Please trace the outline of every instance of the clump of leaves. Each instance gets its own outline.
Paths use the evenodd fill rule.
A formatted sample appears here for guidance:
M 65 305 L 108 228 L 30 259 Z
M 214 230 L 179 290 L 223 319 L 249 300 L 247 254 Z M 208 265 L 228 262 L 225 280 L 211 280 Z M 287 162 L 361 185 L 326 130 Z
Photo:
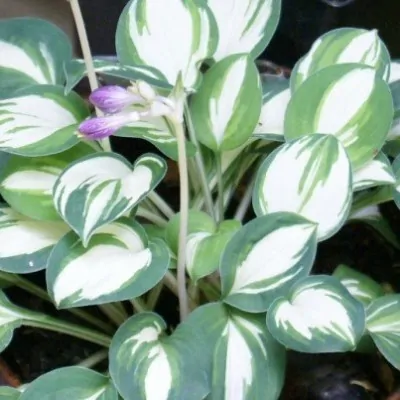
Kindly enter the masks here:
M 45 374 L 21 390 L 7 390 L 0 398 L 37 400 L 51 398 L 151 400 L 252 399 L 278 399 L 284 381 L 286 348 L 311 353 L 379 350 L 390 363 L 400 370 L 400 294 L 387 294 L 378 283 L 348 267 L 340 266 L 333 275 L 310 275 L 319 243 L 333 236 L 345 224 L 359 218 L 374 227 L 394 245 L 400 246 L 376 206 L 393 198 L 400 205 L 400 164 L 397 157 L 400 70 L 376 32 L 352 28 L 337 29 L 321 36 L 298 62 L 289 80 L 273 75 L 259 75 L 255 60 L 270 42 L 280 17 L 280 0 L 130 0 L 122 14 L 116 32 L 117 61 L 93 59 L 84 47 L 86 60 L 72 59 L 70 43 L 57 28 L 42 20 L 14 19 L 0 22 L 0 148 L 1 152 L 0 191 L 4 201 L 0 209 L 0 278 L 52 301 L 58 309 L 68 309 L 94 328 L 72 324 L 14 305 L 1 293 L 0 342 L 2 350 L 11 342 L 13 330 L 22 325 L 52 329 L 89 340 L 109 349 L 109 376 L 81 367 L 67 367 Z M 111 150 L 109 136 L 149 140 L 162 154 L 144 154 L 133 163 Z M 175 210 L 156 191 L 167 170 L 166 158 L 178 163 L 180 179 L 180 210 Z M 164 287 L 178 296 L 181 323 L 167 335 L 167 322 L 153 311 Z M 96 116 L 72 89 L 87 74 L 95 87 L 95 73 L 124 81 L 126 85 L 94 88 L 89 100 L 96 108 Z M 44 293 L 21 275 L 45 269 L 48 293 Z M 228 215 L 227 210 L 242 180 L 248 180 L 237 211 Z M 108 325 L 84 310 L 83 306 L 98 306 L 111 321 Z M 251 202 L 256 217 L 243 222 Z M 128 314 L 127 302 L 133 306 L 134 316 Z

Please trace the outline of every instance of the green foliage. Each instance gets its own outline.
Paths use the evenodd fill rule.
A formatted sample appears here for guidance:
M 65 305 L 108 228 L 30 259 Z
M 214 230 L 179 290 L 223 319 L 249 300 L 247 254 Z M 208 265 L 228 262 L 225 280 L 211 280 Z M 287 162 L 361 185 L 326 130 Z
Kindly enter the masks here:
M 0 208 L 0 280 L 27 289 L 97 326 L 98 331 L 15 306 L 0 292 L 0 350 L 11 342 L 13 331 L 21 325 L 52 329 L 108 347 L 109 377 L 82 367 L 67 367 L 47 373 L 26 386 L 23 392 L 0 389 L 0 399 L 181 400 L 278 400 L 285 379 L 286 349 L 312 353 L 354 351 L 369 340 L 399 370 L 399 294 L 386 294 L 379 283 L 341 264 L 331 276 L 311 274 L 319 243 L 337 233 L 346 223 L 360 220 L 369 224 L 398 249 L 398 240 L 380 213 L 377 205 L 393 199 L 400 208 L 400 160 L 398 138 L 400 84 L 386 47 L 375 31 L 347 28 L 326 33 L 298 62 L 289 81 L 281 77 L 260 76 L 254 58 L 266 48 L 277 26 L 281 9 L 280 0 L 130 0 L 121 16 L 116 34 L 117 61 L 94 59 L 94 71 L 122 84 L 95 89 L 89 99 L 103 114 L 92 117 L 83 99 L 72 90 L 84 76 L 93 74 L 82 59 L 72 59 L 70 43 L 57 28 L 42 20 L 16 19 L 0 22 L 0 193 L 5 201 Z M 144 154 L 133 163 L 108 148 L 108 137 L 114 135 L 130 140 L 145 139 L 157 147 L 163 155 Z M 179 164 L 180 186 L 180 210 L 172 208 L 157 192 L 169 165 Z M 153 312 L 162 290 L 169 290 L 179 298 L 181 321 L 177 327 Z M 115 330 L 79 308 L 96 305 L 119 327 Z M 20 276 L 45 269 L 47 293 Z M 250 221 L 244 217 L 252 204 L 255 215 Z M 128 314 L 127 303 L 133 306 L 134 316 Z M 239 204 L 235 213 L 232 206 L 239 195 Z M 231 12 L 235 27 L 226 18 Z

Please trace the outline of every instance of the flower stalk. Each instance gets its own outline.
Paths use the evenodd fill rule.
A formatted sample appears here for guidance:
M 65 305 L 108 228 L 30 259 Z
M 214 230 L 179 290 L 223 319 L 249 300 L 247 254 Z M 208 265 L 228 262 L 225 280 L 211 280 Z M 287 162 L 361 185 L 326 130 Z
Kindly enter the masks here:
M 86 68 L 90 87 L 93 92 L 99 87 L 94 65 L 93 59 L 88 38 L 83 17 L 79 3 L 79 0 L 66 0 L 69 1 L 77 30 L 79 40 Z M 101 142 L 102 146 L 105 151 L 111 151 L 111 147 L 110 142 L 108 138 L 104 138 Z M 100 110 L 96 108 L 96 115 L 101 116 L 102 114 Z
M 188 227 L 189 195 L 189 185 L 188 172 L 184 131 L 182 123 L 174 123 L 174 124 L 178 147 L 178 161 L 180 184 L 180 223 L 178 247 L 177 277 L 178 283 L 178 292 L 180 316 L 181 322 L 185 319 L 189 313 L 188 295 L 186 285 L 186 247 Z

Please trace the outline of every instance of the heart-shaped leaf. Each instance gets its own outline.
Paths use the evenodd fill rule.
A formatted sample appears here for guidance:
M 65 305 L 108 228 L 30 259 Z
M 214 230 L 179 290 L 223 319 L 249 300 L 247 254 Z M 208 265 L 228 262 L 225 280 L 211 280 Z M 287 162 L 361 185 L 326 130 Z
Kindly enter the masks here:
M 188 236 L 186 256 L 186 267 L 189 275 L 194 282 L 212 273 L 218 269 L 220 258 L 227 244 L 234 234 L 241 226 L 240 222 L 233 220 L 227 220 L 223 222 L 211 232 L 201 231 L 192 233 Z
M 339 265 L 331 275 L 339 279 L 343 286 L 348 290 L 350 294 L 366 306 L 372 302 L 375 299 L 384 295 L 385 293 L 383 287 L 375 281 L 368 276 L 345 265 Z
M 105 77 L 118 78 L 130 81 L 142 80 L 145 81 L 153 86 L 165 89 L 172 89 L 172 86 L 166 82 L 164 78 L 158 71 L 153 68 L 141 65 L 142 66 L 131 66 L 121 65 L 115 61 L 95 58 L 93 61 L 95 72 Z M 85 61 L 81 59 L 75 59 L 65 64 L 66 84 L 65 91 L 67 95 L 87 74 Z
M 381 353 L 395 368 L 400 369 L 400 354 L 399 350 L 400 342 L 400 294 L 391 294 L 375 299 L 368 307 L 366 311 L 367 313 L 366 327 L 374 342 Z
M 217 44 L 217 27 L 214 19 L 206 3 L 193 0 L 171 0 L 167 2 L 161 2 L 157 0 L 131 0 L 124 9 L 119 21 L 116 36 L 116 47 L 119 60 L 123 65 L 132 66 L 147 66 L 155 68 L 169 84 L 174 86 L 180 73 L 182 73 L 184 86 L 190 88 L 197 85 L 199 78 L 199 62 L 212 56 Z
M 243 226 L 233 237 L 226 247 L 221 259 L 220 268 L 222 287 L 223 301 L 241 310 L 252 312 L 262 312 L 267 310 L 274 298 L 282 294 L 297 280 L 308 275 L 313 263 L 317 246 L 316 235 L 317 225 L 294 213 L 273 213 L 256 219 Z
M 271 153 L 259 168 L 253 194 L 253 207 L 256 215 L 263 215 L 280 211 L 295 212 L 318 224 L 318 240 L 324 240 L 337 232 L 344 223 L 350 210 L 352 197 L 352 176 L 350 163 L 345 150 L 338 140 L 330 135 L 308 135 L 299 139 L 286 143 Z
M 293 91 L 297 89 L 302 83 L 315 73 L 327 67 L 339 64 L 354 63 L 363 64 L 376 69 L 378 76 L 388 81 L 390 72 L 390 55 L 388 50 L 385 45 L 379 37 L 377 30 L 368 30 L 356 28 L 339 28 L 326 33 L 317 39 L 312 46 L 309 52 L 303 57 L 297 63 L 291 76 L 291 86 Z
M 41 376 L 28 385 L 28 387 L 20 394 L 19 400 L 48 400 L 52 399 L 63 400 L 69 400 L 73 399 L 80 400 L 118 400 L 118 394 L 109 377 L 107 377 L 89 369 L 81 367 L 74 366 L 56 369 Z
M 284 382 L 286 361 L 284 348 L 273 338 L 266 328 L 263 316 L 242 313 L 235 310 L 229 310 L 225 316 L 224 325 L 214 351 L 213 378 L 210 400 L 228 399 L 243 400 L 277 400 Z
M 371 187 L 382 185 L 389 185 L 394 184 L 396 180 L 391 166 L 390 162 L 383 152 L 380 152 L 375 158 L 367 163 L 358 170 L 354 171 L 353 176 L 353 190 L 355 191 L 367 189 Z
M 95 153 L 77 161 L 64 170 L 55 183 L 53 192 L 55 207 L 57 211 L 63 218 L 81 238 L 85 247 L 95 230 L 116 219 L 131 209 L 143 199 L 148 193 L 152 191 L 165 175 L 166 169 L 166 164 L 164 160 L 156 155 L 146 154 L 137 159 L 133 168 L 129 162 L 121 156 L 115 153 Z
M 0 270 L 12 273 L 31 273 L 45 268 L 50 253 L 55 244 L 71 229 L 63 222 L 41 222 L 30 219 L 19 214 L 12 209 L 5 205 L 0 205 L 0 242 L 8 244 L 0 247 Z
M 195 281 L 217 270 L 218 268 L 221 255 L 226 245 L 235 232 L 240 228 L 241 224 L 235 220 L 228 220 L 224 221 L 218 226 L 214 221 L 207 213 L 193 210 L 189 210 L 187 243 L 186 254 L 186 265 L 187 271 L 191 278 Z M 166 229 L 165 237 L 173 253 L 177 256 L 180 225 L 180 215 L 178 212 L 169 222 Z
M 214 55 L 214 60 L 218 61 L 232 54 L 245 53 L 251 53 L 252 57 L 255 58 L 262 53 L 269 43 L 278 25 L 281 8 L 281 0 L 244 0 L 240 1 L 232 0 L 207 0 L 209 5 L 217 22 L 218 28 L 218 45 Z
M 341 352 L 353 350 L 364 333 L 365 323 L 365 314 L 363 305 L 354 298 L 336 278 L 321 275 L 307 277 L 295 283 L 285 297 L 277 298 L 270 307 L 267 316 L 267 325 L 273 337 L 285 346 L 296 351 L 312 353 Z
M 261 113 L 259 121 L 253 134 L 253 136 L 269 140 L 284 141 L 284 119 L 287 106 L 291 97 L 291 93 L 288 80 L 277 76 L 268 75 L 266 76 L 262 76 L 263 104 L 261 109 Z
M 37 85 L 18 91 L 18 95 L 12 98 L 0 100 L 0 150 L 28 157 L 44 156 L 58 153 L 68 149 L 79 142 L 77 131 L 78 124 L 89 115 L 89 111 L 83 99 L 73 92 L 65 97 L 63 88 L 58 86 L 42 85 Z
M 131 299 L 139 296 L 153 287 L 162 279 L 169 265 L 169 256 L 168 249 L 162 241 L 158 240 L 149 243 L 144 229 L 137 223 L 126 217 L 122 217 L 116 221 L 101 228 L 93 235 L 86 248 L 82 245 L 78 236 L 72 232 L 63 237 L 54 248 L 49 258 L 46 273 L 47 284 L 49 293 L 58 308 L 68 308 L 96 304 L 101 304 Z
M 72 47 L 66 34 L 56 26 L 44 20 L 31 18 L 14 18 L 0 21 L 0 51 L 1 55 L 0 64 L 0 98 L 9 97 L 18 89 L 37 84 L 64 84 L 63 64 L 72 57 Z
M 117 132 L 113 136 L 136 138 L 148 141 L 158 148 L 162 153 L 174 161 L 178 161 L 178 149 L 177 140 L 175 134 L 171 129 L 165 118 L 160 117 L 158 118 L 144 118 L 139 121 L 130 123 L 129 126 L 124 127 L 116 131 Z M 193 156 L 196 152 L 196 147 L 190 142 L 186 140 L 186 149 L 187 157 Z
M 208 378 L 203 368 L 204 364 L 204 353 L 199 352 L 199 344 L 195 340 L 198 336 L 196 330 L 186 328 L 181 326 L 169 337 L 164 336 L 166 325 L 162 318 L 153 313 L 143 312 L 132 317 L 123 323 L 114 336 L 110 348 L 110 374 L 118 390 L 125 400 L 146 400 L 150 399 L 179 400 L 189 399 L 194 400 L 202 400 L 208 393 Z
M 361 167 L 375 156 L 383 145 L 393 120 L 393 103 L 388 84 L 379 77 L 374 69 L 358 64 L 342 64 L 328 67 L 317 72 L 305 81 L 293 95 L 289 103 L 285 117 L 285 137 L 287 141 L 309 134 L 331 134 L 336 136 L 342 143 L 346 149 L 355 170 Z
M 94 148 L 83 142 L 62 153 L 41 157 L 25 157 L 12 155 L 5 167 L 1 169 L 0 184 L 0 193 L 6 202 L 16 211 L 28 217 L 39 220 L 60 220 L 61 218 L 55 209 L 52 195 L 53 187 L 58 177 L 62 172 L 70 163 L 95 152 Z
M 246 142 L 254 131 L 259 120 L 262 101 L 262 94 L 259 74 L 252 58 L 246 54 L 239 54 L 227 57 L 212 66 L 204 75 L 202 84 L 198 92 L 194 95 L 190 104 L 193 122 L 197 137 L 200 142 L 215 152 L 230 150 L 238 147 Z

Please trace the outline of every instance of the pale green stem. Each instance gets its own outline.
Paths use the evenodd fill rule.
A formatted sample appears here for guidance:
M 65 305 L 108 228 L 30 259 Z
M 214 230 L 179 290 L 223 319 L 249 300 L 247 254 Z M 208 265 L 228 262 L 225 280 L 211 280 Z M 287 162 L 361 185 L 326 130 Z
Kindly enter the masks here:
M 33 327 L 49 330 L 61 333 L 79 338 L 108 348 L 111 342 L 111 338 L 107 336 L 102 333 L 74 324 L 64 321 L 45 315 L 38 315 L 38 317 L 34 319 L 23 320 L 23 325 Z
M 222 159 L 221 161 L 222 154 L 220 154 L 222 153 L 216 154 L 216 171 L 218 190 L 217 202 L 218 218 L 218 222 L 221 223 L 224 219 L 224 187 L 223 183 L 222 164 Z
M 80 7 L 79 0 L 66 0 L 69 1 L 77 30 L 79 40 L 84 60 L 86 68 L 91 91 L 93 91 L 99 87 L 94 65 L 93 59 L 89 43 L 84 21 Z M 110 139 L 106 138 L 101 141 L 102 146 L 105 151 L 111 151 Z M 98 116 L 102 115 L 100 110 L 96 109 L 96 113 Z
M 200 186 L 201 185 L 198 178 L 197 166 L 194 159 L 193 158 L 189 158 L 188 163 L 188 168 L 189 176 L 191 187 L 194 193 L 197 193 L 202 190 Z
M 178 285 L 176 277 L 173 275 L 171 271 L 167 271 L 163 279 L 163 283 L 176 297 L 180 296 L 178 294 Z M 192 309 L 196 308 L 197 304 L 195 300 L 190 297 L 190 294 L 189 297 L 189 303 L 190 309 Z
M 178 161 L 180 185 L 180 223 L 178 247 L 177 264 L 178 297 L 179 301 L 180 318 L 182 322 L 189 313 L 188 297 L 186 285 L 186 267 L 185 263 L 186 259 L 186 246 L 188 226 L 189 208 L 189 190 L 188 173 L 186 151 L 185 136 L 182 124 L 178 123 L 174 124 L 178 148 Z
M 136 299 L 131 299 L 130 301 L 136 313 L 140 313 L 143 312 L 148 311 L 148 310 L 145 303 L 139 298 L 134 298 Z
M 206 208 L 209 214 L 216 220 L 213 206 L 213 202 L 211 193 L 207 178 L 204 162 L 196 135 L 194 126 L 188 105 L 185 102 L 184 114 L 190 140 L 197 149 L 195 156 L 194 156 L 198 171 L 201 185 L 203 192 Z
M 234 218 L 235 219 L 242 222 L 244 218 L 251 203 L 253 191 L 255 180 L 255 176 L 254 176 L 251 181 L 248 185 L 235 213 Z
M 79 363 L 75 366 L 87 368 L 91 368 L 93 367 L 104 360 L 108 357 L 109 351 L 107 350 L 100 350 Z
M 168 218 L 170 219 L 175 213 L 174 211 L 165 200 L 154 191 L 151 191 L 147 196 L 150 201 Z
M 18 275 L 14 274 L 9 274 L 4 272 L 0 272 L 0 279 L 11 283 L 27 292 L 32 294 L 39 298 L 48 302 L 53 303 L 47 292 L 38 286 L 34 284 L 28 280 Z M 85 321 L 108 333 L 112 333 L 116 330 L 112 326 L 88 313 L 82 310 L 72 308 L 64 310 Z
M 136 214 L 139 217 L 141 217 L 154 224 L 161 227 L 165 227 L 167 225 L 168 221 L 167 221 L 163 218 L 155 214 L 151 211 L 149 211 L 141 207 L 139 207 Z
M 155 286 L 150 292 L 147 299 L 147 309 L 149 310 L 153 310 L 155 307 L 157 303 L 162 292 L 164 286 L 163 282 L 161 282 Z
M 112 321 L 115 325 L 120 326 L 126 319 L 125 315 L 113 304 L 101 304 L 103 305 L 98 305 L 99 309 Z

